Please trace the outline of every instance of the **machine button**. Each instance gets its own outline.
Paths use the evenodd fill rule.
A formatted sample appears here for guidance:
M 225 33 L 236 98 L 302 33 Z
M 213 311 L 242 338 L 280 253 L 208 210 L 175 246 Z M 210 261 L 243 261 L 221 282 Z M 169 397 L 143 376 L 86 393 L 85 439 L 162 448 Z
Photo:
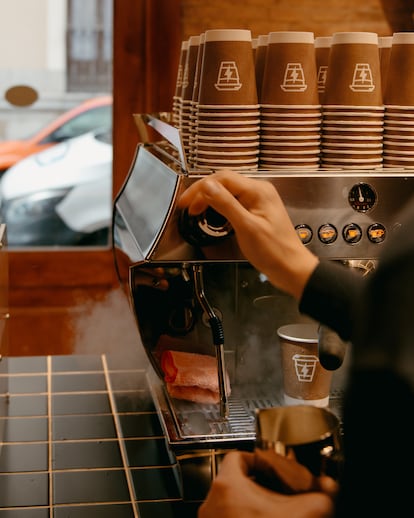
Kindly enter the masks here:
M 304 224 L 300 224 L 295 227 L 297 233 L 303 244 L 308 244 L 311 240 L 313 236 L 313 233 L 311 229 L 308 225 Z
M 383 225 L 379 223 L 373 223 L 368 227 L 367 232 L 368 238 L 371 242 L 375 243 L 379 243 L 383 242 L 385 238 L 386 232 L 384 225 Z
M 350 244 L 354 244 L 359 242 L 361 240 L 362 236 L 362 231 L 360 227 L 356 224 L 355 223 L 351 223 L 347 225 L 346 225 L 343 230 L 343 237 L 346 242 Z
M 328 223 L 321 226 L 318 231 L 318 235 L 321 242 L 325 244 L 330 244 L 334 242 L 337 238 L 338 234 L 337 229 L 331 224 Z

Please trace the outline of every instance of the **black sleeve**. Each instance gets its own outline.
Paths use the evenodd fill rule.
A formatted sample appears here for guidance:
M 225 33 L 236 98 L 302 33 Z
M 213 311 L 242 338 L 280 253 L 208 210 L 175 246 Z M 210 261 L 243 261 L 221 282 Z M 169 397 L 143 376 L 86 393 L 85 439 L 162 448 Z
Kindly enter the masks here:
M 321 261 L 312 274 L 306 286 L 299 305 L 300 311 L 336 331 L 341 338 L 346 341 L 352 338 L 354 330 L 354 322 L 353 313 L 355 305 L 355 301 L 358 300 L 364 282 L 360 273 L 355 272 L 353 268 L 346 267 L 340 263 L 332 261 Z

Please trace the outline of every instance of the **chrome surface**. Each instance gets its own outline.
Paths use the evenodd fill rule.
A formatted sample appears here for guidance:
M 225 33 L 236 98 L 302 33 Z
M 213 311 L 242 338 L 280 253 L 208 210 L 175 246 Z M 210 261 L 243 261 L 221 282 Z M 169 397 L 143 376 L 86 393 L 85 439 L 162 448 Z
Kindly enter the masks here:
M 285 324 L 311 321 L 299 312 L 296 301 L 273 287 L 262 274 L 254 269 L 241 254 L 234 235 L 208 246 L 198 246 L 187 241 L 179 231 L 180 212 L 177 208 L 177 199 L 183 191 L 211 171 L 184 170 L 179 151 L 170 153 L 171 143 L 160 142 L 139 146 L 125 182 L 114 203 L 113 244 L 115 263 L 120 280 L 126 289 L 146 353 L 154 370 L 151 376 L 155 401 L 171 445 L 207 448 L 223 442 L 229 445 L 254 440 L 253 409 L 280 405 L 280 364 L 277 328 Z M 369 170 L 270 171 L 244 172 L 240 173 L 262 180 L 269 180 L 278 189 L 293 223 L 304 237 L 310 238 L 306 245 L 323 260 L 335 260 L 347 267 L 356 267 L 365 275 L 374 268 L 382 249 L 389 238 L 401 226 L 399 212 L 414 194 L 414 171 L 399 169 Z M 185 401 L 171 400 L 165 390 L 160 362 L 161 351 L 166 348 L 212 355 L 217 355 L 209 320 L 212 314 L 219 317 L 223 326 L 223 343 L 219 344 L 219 378 L 227 369 L 231 384 L 231 394 L 227 396 L 222 388 L 221 395 L 222 405 L 203 406 Z M 341 394 L 346 378 L 350 352 L 348 346 L 343 364 L 334 374 L 331 404 L 340 414 Z M 202 266 L 202 285 L 210 311 L 206 309 L 200 301 L 192 272 Z M 159 290 L 156 285 L 142 281 L 161 269 L 168 282 L 168 290 Z M 171 131 L 166 126 L 152 122 L 166 135 Z M 222 406 L 228 402 L 228 413 Z

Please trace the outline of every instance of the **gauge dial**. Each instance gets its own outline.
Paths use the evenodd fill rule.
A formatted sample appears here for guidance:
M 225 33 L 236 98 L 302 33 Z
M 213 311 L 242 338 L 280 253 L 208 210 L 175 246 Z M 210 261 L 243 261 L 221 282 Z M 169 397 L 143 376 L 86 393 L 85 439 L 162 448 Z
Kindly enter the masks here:
M 367 212 L 373 208 L 377 200 L 377 195 L 373 188 L 369 184 L 361 182 L 362 183 L 355 184 L 350 190 L 348 196 L 348 200 L 350 204 L 353 209 L 359 212 Z

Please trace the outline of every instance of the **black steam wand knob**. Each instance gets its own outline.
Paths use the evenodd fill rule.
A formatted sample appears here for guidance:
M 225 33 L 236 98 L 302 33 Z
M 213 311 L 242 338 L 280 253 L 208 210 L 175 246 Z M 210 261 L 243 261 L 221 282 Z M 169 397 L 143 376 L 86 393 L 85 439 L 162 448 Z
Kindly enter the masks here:
M 194 246 L 202 247 L 214 244 L 219 240 L 226 239 L 234 233 L 232 226 L 226 218 L 209 206 L 205 211 L 198 215 L 189 215 L 187 208 L 181 212 L 178 220 L 179 230 L 185 240 Z
M 207 314 L 212 333 L 213 342 L 216 347 L 216 353 L 218 373 L 218 379 L 220 399 L 220 416 L 227 419 L 229 414 L 227 387 L 225 374 L 224 343 L 224 335 L 222 323 L 220 319 L 216 314 L 206 298 L 204 290 L 203 273 L 203 267 L 200 265 L 193 265 L 193 272 L 195 292 L 197 298 L 204 312 Z

